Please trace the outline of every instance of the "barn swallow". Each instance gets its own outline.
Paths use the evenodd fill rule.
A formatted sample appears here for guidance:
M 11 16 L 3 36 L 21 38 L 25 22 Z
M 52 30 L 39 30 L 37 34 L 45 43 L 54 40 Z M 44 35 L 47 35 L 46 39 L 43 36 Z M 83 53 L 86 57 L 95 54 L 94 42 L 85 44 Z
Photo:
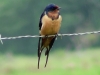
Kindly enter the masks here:
M 60 7 L 54 4 L 50 4 L 48 5 L 47 5 L 40 17 L 39 26 L 39 32 L 40 36 L 57 35 L 58 34 L 61 24 L 62 18 L 60 14 Z M 46 57 L 47 55 L 46 60 L 45 67 L 46 67 L 48 60 L 50 50 L 52 47 L 56 37 L 58 36 L 53 36 L 51 37 L 41 37 L 39 38 L 38 47 L 38 68 L 39 70 L 39 65 L 41 54 L 44 48 L 46 48 L 45 55 Z

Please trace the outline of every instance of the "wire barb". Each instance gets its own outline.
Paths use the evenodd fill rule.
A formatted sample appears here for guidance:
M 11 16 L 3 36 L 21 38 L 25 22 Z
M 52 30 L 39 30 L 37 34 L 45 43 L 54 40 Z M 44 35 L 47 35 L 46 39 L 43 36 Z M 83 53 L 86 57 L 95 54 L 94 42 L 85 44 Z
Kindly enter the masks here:
M 22 36 L 10 37 L 5 37 L 1 38 L 1 33 L 0 36 L 0 40 L 3 45 L 3 41 L 1 40 L 8 39 L 14 39 L 27 38 L 34 38 L 37 37 L 35 38 L 40 37 L 45 37 L 45 36 L 33 35 L 34 36 L 30 35 Z M 100 33 L 100 31 L 92 31 L 94 32 L 89 32 L 79 33 L 67 34 L 59 34 L 57 35 L 61 37 L 66 36 L 74 36 L 83 35 L 96 34 Z M 56 36 L 54 35 L 48 35 L 50 36 L 46 36 L 48 37 Z
M 1 39 L 1 35 L 0 33 L 0 38 L 1 44 L 3 44 L 2 37 Z

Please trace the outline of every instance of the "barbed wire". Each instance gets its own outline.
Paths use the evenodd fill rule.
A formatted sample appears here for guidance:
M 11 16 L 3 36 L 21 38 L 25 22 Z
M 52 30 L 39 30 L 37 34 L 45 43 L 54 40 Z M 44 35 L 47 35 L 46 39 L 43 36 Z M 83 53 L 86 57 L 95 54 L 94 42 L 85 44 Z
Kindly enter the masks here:
M 0 33 L 0 40 L 3 45 L 3 41 L 1 40 L 8 39 L 14 39 L 27 38 L 35 38 L 40 37 L 44 37 L 46 36 L 33 35 L 20 36 L 12 37 L 4 37 L 2 38 Z M 100 31 L 94 31 L 90 32 L 78 33 L 66 34 L 59 34 L 56 36 L 62 36 L 60 37 L 65 36 L 74 36 L 83 35 L 96 34 L 100 33 Z M 46 37 L 50 37 L 55 36 L 57 35 L 49 35 Z

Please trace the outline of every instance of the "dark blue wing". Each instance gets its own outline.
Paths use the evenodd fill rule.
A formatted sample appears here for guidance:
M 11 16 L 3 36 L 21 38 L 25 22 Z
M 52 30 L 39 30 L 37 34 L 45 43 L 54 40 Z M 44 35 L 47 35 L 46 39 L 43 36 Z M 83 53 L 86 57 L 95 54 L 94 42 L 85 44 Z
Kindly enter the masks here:
M 42 24 L 42 17 L 44 16 L 44 12 L 43 12 L 40 17 L 39 26 L 39 30 L 41 30 Z
M 39 37 L 38 48 L 38 68 L 39 70 L 39 65 L 41 54 L 40 50 L 41 52 L 41 46 L 40 48 L 41 44 L 41 37 Z M 43 12 L 40 17 L 39 26 L 39 30 L 41 30 L 42 24 L 42 17 L 45 15 L 44 12 Z

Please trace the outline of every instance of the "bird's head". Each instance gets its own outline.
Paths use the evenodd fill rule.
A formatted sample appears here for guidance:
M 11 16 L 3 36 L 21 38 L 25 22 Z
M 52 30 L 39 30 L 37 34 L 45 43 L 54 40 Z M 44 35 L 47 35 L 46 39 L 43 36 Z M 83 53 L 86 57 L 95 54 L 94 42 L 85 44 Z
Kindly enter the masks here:
M 60 7 L 54 4 L 48 4 L 50 5 L 46 6 L 45 11 L 49 18 L 50 17 L 52 19 L 57 19 L 59 16 L 59 11 Z
M 50 5 L 46 6 L 45 10 L 46 12 L 58 10 L 60 9 L 60 7 L 54 4 L 48 4 Z

